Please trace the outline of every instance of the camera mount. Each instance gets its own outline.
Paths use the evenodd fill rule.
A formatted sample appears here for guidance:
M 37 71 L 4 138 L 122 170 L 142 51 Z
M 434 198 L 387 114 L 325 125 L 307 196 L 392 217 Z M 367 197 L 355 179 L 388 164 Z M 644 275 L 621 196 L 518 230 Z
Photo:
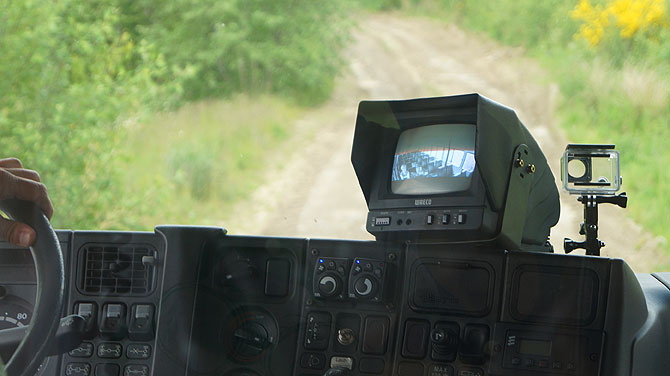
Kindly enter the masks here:
M 613 204 L 626 209 L 628 199 L 625 191 L 617 195 L 596 195 L 582 194 L 577 200 L 583 204 L 584 210 L 584 221 L 580 225 L 580 229 L 579 233 L 586 236 L 585 241 L 578 242 L 567 238 L 564 239 L 564 249 L 567 254 L 576 249 L 585 249 L 587 255 L 600 256 L 600 249 L 605 246 L 605 243 L 597 238 L 598 230 L 598 204 L 601 203 Z

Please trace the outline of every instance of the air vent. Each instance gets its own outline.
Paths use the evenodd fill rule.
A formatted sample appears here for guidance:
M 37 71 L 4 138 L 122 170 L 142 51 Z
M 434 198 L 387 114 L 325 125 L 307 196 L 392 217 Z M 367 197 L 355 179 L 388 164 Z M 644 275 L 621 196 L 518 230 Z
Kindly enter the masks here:
M 156 257 L 156 250 L 146 246 L 129 246 L 97 245 L 87 245 L 82 248 L 81 256 L 83 276 L 80 280 L 83 293 L 107 295 L 147 295 L 153 290 L 155 269 L 153 263 L 147 262 L 143 263 L 143 257 Z

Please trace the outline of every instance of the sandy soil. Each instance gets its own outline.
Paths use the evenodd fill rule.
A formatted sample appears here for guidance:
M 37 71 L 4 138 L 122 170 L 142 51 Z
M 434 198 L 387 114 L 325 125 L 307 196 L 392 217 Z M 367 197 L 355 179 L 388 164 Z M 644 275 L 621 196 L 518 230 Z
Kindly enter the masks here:
M 223 225 L 233 234 L 271 235 L 321 238 L 372 239 L 363 226 L 368 210 L 350 162 L 350 156 L 357 104 L 362 99 L 401 99 L 432 96 L 442 96 L 477 92 L 514 109 L 541 146 L 550 163 L 558 184 L 559 159 L 568 141 L 563 133 L 558 129 L 554 117 L 554 107 L 558 94 L 556 85 L 546 83 L 546 75 L 535 62 L 524 56 L 524 50 L 501 46 L 491 41 L 468 34 L 457 28 L 429 20 L 387 15 L 375 15 L 362 20 L 346 53 L 350 66 L 339 80 L 332 99 L 300 121 L 281 162 L 268 171 L 267 183 L 252 194 L 249 200 L 241 203 Z M 599 238 L 607 243 L 602 255 L 625 258 L 637 273 L 650 271 L 667 262 L 659 241 L 627 217 L 624 209 L 601 205 Z M 561 193 L 561 219 L 552 231 L 551 240 L 557 252 L 562 252 L 563 237 L 582 240 L 577 230 L 582 218 L 582 208 L 575 198 Z

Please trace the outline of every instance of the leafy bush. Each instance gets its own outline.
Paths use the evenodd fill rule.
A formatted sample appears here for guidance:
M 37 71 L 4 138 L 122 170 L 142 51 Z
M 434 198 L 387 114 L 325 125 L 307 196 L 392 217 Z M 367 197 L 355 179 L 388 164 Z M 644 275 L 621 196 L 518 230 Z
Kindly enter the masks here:
M 153 113 L 177 108 L 188 101 L 246 93 L 275 93 L 290 101 L 311 104 L 324 100 L 329 94 L 340 63 L 338 49 L 346 38 L 348 24 L 342 17 L 347 2 L 239 0 L 168 1 L 148 0 L 65 0 L 55 1 L 24 0 L 2 2 L 0 17 L 0 147 L 5 156 L 19 156 L 28 167 L 38 170 L 50 190 L 56 209 L 54 226 L 76 228 L 135 228 L 149 219 L 167 218 L 170 201 L 177 201 L 185 190 L 192 199 L 186 203 L 205 202 L 216 196 L 214 185 L 224 176 L 234 176 L 237 171 L 262 168 L 253 158 L 242 158 L 226 170 L 214 162 L 221 147 L 235 149 L 232 143 L 211 145 L 212 139 L 199 139 L 183 145 L 176 143 L 173 152 L 162 160 L 150 159 L 159 166 L 170 165 L 170 171 L 145 178 L 135 169 L 137 154 L 155 135 L 145 135 L 141 145 L 136 145 L 131 137 L 135 130 L 152 121 Z M 286 132 L 284 124 L 288 117 L 267 115 L 276 126 L 270 126 L 279 141 Z M 234 131 L 254 133 L 253 127 L 265 122 L 225 124 Z M 165 205 L 157 206 L 146 202 L 147 194 Z M 252 142 L 242 142 L 243 146 L 254 147 Z M 241 197 L 226 190 L 235 199 Z

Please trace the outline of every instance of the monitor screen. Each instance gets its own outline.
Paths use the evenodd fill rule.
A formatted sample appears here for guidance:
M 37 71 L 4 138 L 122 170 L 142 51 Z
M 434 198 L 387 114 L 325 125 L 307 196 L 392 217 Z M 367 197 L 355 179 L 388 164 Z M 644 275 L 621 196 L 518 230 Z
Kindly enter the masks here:
M 475 168 L 475 148 L 476 126 L 472 124 L 437 124 L 405 130 L 400 134 L 395 152 L 391 180 L 391 190 L 393 194 L 412 195 L 422 195 L 441 194 L 468 190 L 471 185 L 471 181 Z

